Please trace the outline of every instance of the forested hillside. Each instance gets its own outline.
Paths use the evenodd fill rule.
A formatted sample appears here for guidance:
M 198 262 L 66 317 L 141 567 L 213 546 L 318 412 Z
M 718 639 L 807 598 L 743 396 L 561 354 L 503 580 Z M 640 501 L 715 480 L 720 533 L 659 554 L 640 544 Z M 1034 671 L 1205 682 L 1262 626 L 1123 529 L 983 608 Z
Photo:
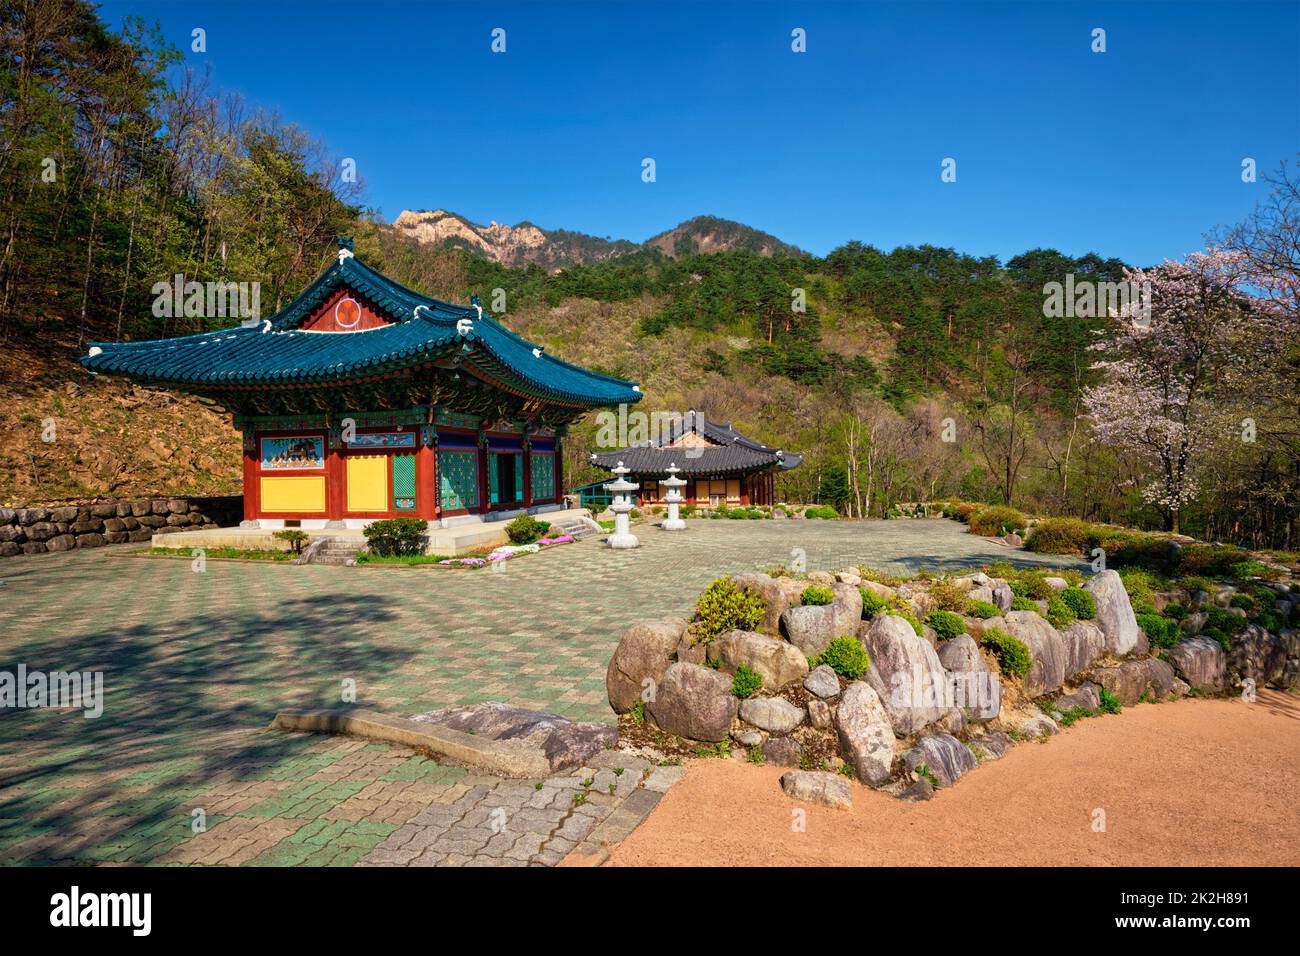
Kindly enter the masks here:
M 822 258 L 728 233 L 722 220 L 695 219 L 627 254 L 551 272 L 536 263 L 513 269 L 465 249 L 424 245 L 365 211 L 365 181 L 350 181 L 326 148 L 293 124 L 174 70 L 175 55 L 141 24 L 110 32 L 89 5 L 75 0 L 5 3 L 0 23 L 0 335 L 6 401 L 0 407 L 0 499 L 11 503 L 81 495 L 238 490 L 238 440 L 223 418 L 192 401 L 88 377 L 74 362 L 89 340 L 170 336 L 231 324 L 230 319 L 154 316 L 154 283 L 172 279 L 259 282 L 264 316 L 286 302 L 330 261 L 338 234 L 355 236 L 357 255 L 416 289 L 461 303 L 475 292 L 500 321 L 568 360 L 643 382 L 644 412 L 700 410 L 776 447 L 804 452 L 805 465 L 785 475 L 778 493 L 791 500 L 830 502 L 846 514 L 883 516 L 898 502 L 953 496 L 1277 546 L 1300 543 L 1300 427 L 1297 423 L 1297 188 L 1285 170 L 1253 219 L 1216 236 L 1221 251 L 1193 267 L 1136 274 L 1155 284 L 1155 320 L 1132 336 L 1132 315 L 1049 316 L 1044 307 L 1046 283 L 1123 281 L 1127 264 L 1099 255 L 1072 257 L 1041 247 L 1002 262 L 934 245 L 883 250 L 851 241 Z M 595 439 L 594 419 L 573 429 L 567 473 L 574 483 L 598 477 L 584 463 Z M 737 242 L 730 251 L 708 252 L 714 242 Z

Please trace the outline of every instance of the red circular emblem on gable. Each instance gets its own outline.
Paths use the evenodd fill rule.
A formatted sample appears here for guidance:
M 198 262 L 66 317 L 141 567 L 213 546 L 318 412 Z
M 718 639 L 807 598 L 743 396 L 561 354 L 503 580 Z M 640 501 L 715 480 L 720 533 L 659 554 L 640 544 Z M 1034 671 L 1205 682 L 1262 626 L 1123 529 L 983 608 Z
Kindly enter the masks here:
M 353 298 L 345 297 L 336 304 L 334 311 L 335 324 L 340 328 L 350 329 L 356 326 L 361 318 L 361 310 L 359 305 Z

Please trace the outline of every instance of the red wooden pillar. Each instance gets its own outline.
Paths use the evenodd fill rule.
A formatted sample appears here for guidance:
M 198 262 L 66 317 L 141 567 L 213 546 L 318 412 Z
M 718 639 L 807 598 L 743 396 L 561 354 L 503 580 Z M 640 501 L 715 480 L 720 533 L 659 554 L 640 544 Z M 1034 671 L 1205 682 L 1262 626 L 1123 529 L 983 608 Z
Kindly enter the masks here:
M 564 496 L 563 471 L 563 456 L 562 441 L 561 437 L 557 434 L 554 443 L 554 489 L 555 501 L 562 501 Z
M 525 507 L 533 506 L 531 473 L 532 467 L 532 456 L 530 443 L 526 439 L 522 444 L 523 482 L 523 503 Z
M 243 516 L 245 521 L 253 521 L 259 517 L 260 507 L 260 491 L 258 471 L 259 462 L 257 448 L 257 440 L 253 438 L 253 451 L 245 446 L 243 454 Z
M 327 519 L 333 521 L 342 521 L 346 508 L 346 464 L 342 449 L 330 446 L 326 456 L 326 511 Z
M 436 451 L 422 440 L 416 453 L 416 500 L 417 504 L 416 517 L 426 521 L 436 519 L 439 513 Z

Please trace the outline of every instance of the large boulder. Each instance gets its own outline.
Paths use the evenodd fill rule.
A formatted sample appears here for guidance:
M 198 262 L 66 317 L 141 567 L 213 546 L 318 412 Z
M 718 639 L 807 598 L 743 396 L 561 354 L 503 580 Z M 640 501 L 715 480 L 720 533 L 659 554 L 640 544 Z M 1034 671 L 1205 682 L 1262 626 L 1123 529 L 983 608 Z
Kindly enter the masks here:
M 1026 697 L 1036 697 L 1059 689 L 1065 681 L 1069 654 L 1065 640 L 1048 621 L 1033 611 L 1010 611 L 1000 618 L 991 618 L 984 622 L 985 629 L 998 628 L 1025 644 L 1029 651 L 1033 662 L 1029 671 L 1021 681 Z
M 1056 709 L 1063 713 L 1076 708 L 1081 708 L 1091 711 L 1097 711 L 1100 707 L 1100 689 L 1098 685 L 1090 682 L 1084 682 L 1075 692 L 1058 697 L 1055 702 Z
M 966 773 L 977 768 L 978 762 L 971 750 L 956 738 L 946 733 L 928 735 L 920 739 L 915 747 L 902 754 L 903 763 L 912 771 L 923 765 L 930 771 L 942 786 L 951 787 Z
M 1105 638 L 1107 650 L 1118 656 L 1133 652 L 1137 647 L 1139 639 L 1139 630 L 1129 597 L 1118 573 L 1112 570 L 1105 570 L 1094 576 L 1083 586 L 1092 594 L 1096 607 L 1096 624 L 1101 630 Z
M 900 736 L 907 736 L 944 717 L 949 708 L 946 702 L 947 675 L 934 648 L 916 633 L 904 618 L 891 614 L 881 614 L 860 627 L 859 634 L 870 655 L 871 665 L 867 679 L 888 712 L 895 732 Z
M 836 809 L 852 809 L 852 793 L 849 781 L 840 775 L 822 771 L 789 771 L 780 778 L 781 785 L 785 793 L 793 799 L 803 802 L 816 804 Z
M 1176 671 L 1194 691 L 1221 692 L 1226 686 L 1226 655 L 1220 642 L 1206 637 L 1193 636 L 1185 638 L 1175 646 L 1166 652 L 1166 657 Z
M 801 708 L 780 697 L 749 698 L 741 702 L 739 712 L 742 720 L 762 730 L 779 735 L 789 733 L 804 721 L 805 711 Z
M 833 605 L 817 605 L 789 607 L 781 616 L 781 627 L 788 640 L 807 657 L 814 657 L 822 653 L 834 638 L 844 632 L 837 630 L 837 611 Z
M 954 692 L 954 703 L 965 710 L 973 720 L 991 720 L 999 715 L 1001 704 L 1001 683 L 998 673 L 989 669 L 980 653 L 978 646 L 971 636 L 963 634 L 949 640 L 941 642 L 937 653 L 942 664 L 949 673 Z
M 836 635 L 854 635 L 863 615 L 863 601 L 859 587 L 845 583 L 836 582 L 830 586 L 835 598 L 830 606 L 835 609 L 835 623 Z
M 806 656 L 791 643 L 754 632 L 732 630 L 707 646 L 708 660 L 718 661 L 722 670 L 733 675 L 742 663 L 761 675 L 766 688 L 776 689 L 803 679 L 809 670 Z
M 824 699 L 836 696 L 840 693 L 840 686 L 837 674 L 829 665 L 821 664 L 809 672 L 803 683 L 804 688 L 817 697 Z
M 606 678 L 608 698 L 612 708 L 618 713 L 628 712 L 642 696 L 646 679 L 658 684 L 671 663 L 679 643 L 686 634 L 687 623 L 684 619 L 672 618 L 659 621 L 636 624 L 625 631 L 608 665 Z
M 726 675 L 698 665 L 676 661 L 668 667 L 647 710 L 654 723 L 662 729 L 677 736 L 700 741 L 717 742 L 727 738 L 737 710 L 737 700 L 732 694 L 732 679 Z
M 843 758 L 852 766 L 858 779 L 869 786 L 881 786 L 891 778 L 894 756 L 895 738 L 890 718 L 876 692 L 866 682 L 856 681 L 843 692 L 835 718 L 836 729 Z
M 1174 671 L 1166 661 L 1153 658 L 1127 660 L 1115 666 L 1097 668 L 1093 673 L 1096 682 L 1116 697 L 1121 705 L 1132 706 L 1145 696 L 1164 698 L 1173 692 Z
M 1066 648 L 1066 659 L 1065 676 L 1067 680 L 1089 669 L 1106 650 L 1106 644 L 1103 632 L 1092 621 L 1078 620 L 1059 632 Z
M 1010 611 L 1014 598 L 1014 593 L 1008 584 L 1002 583 L 993 588 L 991 592 L 991 601 L 1004 613 Z
M 772 737 L 763 742 L 760 749 L 765 763 L 776 766 L 793 767 L 797 768 L 802 764 L 803 751 L 797 741 L 790 737 Z
M 1251 624 L 1233 637 L 1231 649 L 1227 656 L 1228 670 L 1240 680 L 1253 679 L 1258 687 L 1270 683 L 1281 684 L 1286 665 L 1286 650 L 1287 642 L 1256 624 Z
M 781 616 L 786 609 L 799 601 L 799 591 L 795 590 L 796 580 L 788 577 L 774 578 L 766 574 L 755 572 L 735 575 L 731 578 L 738 588 L 748 588 L 759 594 L 764 601 L 765 609 L 764 617 L 759 626 L 760 630 L 770 635 L 778 635 Z

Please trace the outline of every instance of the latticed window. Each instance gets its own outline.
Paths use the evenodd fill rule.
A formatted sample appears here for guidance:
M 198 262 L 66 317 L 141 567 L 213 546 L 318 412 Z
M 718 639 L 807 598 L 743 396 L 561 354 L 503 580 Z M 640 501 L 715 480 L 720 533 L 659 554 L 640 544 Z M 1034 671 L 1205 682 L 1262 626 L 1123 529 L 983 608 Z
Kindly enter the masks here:
M 479 507 L 478 490 L 478 453 L 471 450 L 439 450 L 438 463 L 441 507 L 445 510 L 475 509 Z
M 533 500 L 546 500 L 555 497 L 555 454 L 548 452 L 534 452 L 531 456 L 531 494 Z

